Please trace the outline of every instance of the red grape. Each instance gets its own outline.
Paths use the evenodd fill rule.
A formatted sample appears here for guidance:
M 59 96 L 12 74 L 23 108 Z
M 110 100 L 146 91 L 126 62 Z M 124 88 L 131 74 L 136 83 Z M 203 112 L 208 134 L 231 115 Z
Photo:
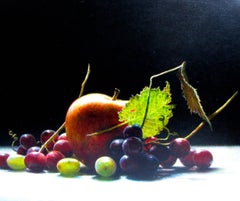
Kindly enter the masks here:
M 28 149 L 26 154 L 27 154 L 33 151 L 38 151 L 36 152 L 40 151 L 41 147 L 39 146 L 33 146 Z
M 8 153 L 0 153 L 0 168 L 4 169 L 8 169 L 9 168 L 7 164 L 7 158 L 11 155 Z
M 190 150 L 188 154 L 180 158 L 179 159 L 182 164 L 186 167 L 190 168 L 194 166 L 195 166 L 194 155 L 196 151 L 194 150 Z
M 170 142 L 169 147 L 170 151 L 172 155 L 178 158 L 180 158 L 188 154 L 191 148 L 191 146 L 188 140 L 184 138 L 176 138 Z
M 57 171 L 57 165 L 58 161 L 66 157 L 62 154 L 62 153 L 58 151 L 53 150 L 51 151 L 48 153 L 47 152 L 46 159 L 47 160 L 46 164 L 49 171 Z
M 46 157 L 43 153 L 34 151 L 32 152 L 31 152 L 25 156 L 24 161 L 25 164 L 29 171 L 36 172 L 42 172 L 45 168 L 46 170 L 46 166 L 47 162 Z
M 20 145 L 21 145 L 26 149 L 30 148 L 31 147 L 36 145 L 37 143 L 35 136 L 31 135 L 33 134 L 25 133 L 27 134 L 22 134 L 20 137 L 19 141 Z
M 66 133 L 64 133 L 66 132 L 62 133 L 59 135 L 57 140 L 62 140 L 60 139 L 68 140 Z
M 17 148 L 17 150 L 16 150 L 18 154 L 25 155 L 26 155 L 27 151 L 27 150 L 24 146 L 20 144 Z
M 159 139 L 158 138 L 154 136 L 150 137 L 149 137 L 145 139 L 144 140 L 144 151 L 148 152 L 152 146 L 156 144 L 155 142 Z
M 44 144 L 55 132 L 55 131 L 51 129 L 47 129 L 41 132 L 43 133 L 40 134 L 40 138 L 41 144 Z M 50 142 L 47 146 L 47 148 L 49 151 L 53 149 L 54 144 L 58 139 L 58 135 L 56 135 L 53 140 L 53 141 Z
M 59 151 L 66 157 L 70 157 L 74 154 L 73 153 L 72 149 L 68 140 L 61 139 L 63 140 L 59 140 L 54 144 L 53 149 L 54 150 Z
M 193 160 L 194 158 L 195 165 L 196 165 L 198 169 L 206 169 L 211 166 L 211 165 L 213 161 L 213 157 L 212 153 L 208 150 L 204 149 L 200 150 L 199 150 L 195 152 L 194 156 Z

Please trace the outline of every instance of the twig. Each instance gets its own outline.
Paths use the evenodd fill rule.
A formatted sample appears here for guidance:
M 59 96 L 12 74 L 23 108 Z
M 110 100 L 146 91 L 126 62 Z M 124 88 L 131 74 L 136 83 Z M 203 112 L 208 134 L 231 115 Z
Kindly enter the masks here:
M 59 135 L 62 130 L 64 129 L 65 125 L 65 120 L 63 123 L 50 138 L 42 145 L 39 151 L 40 152 L 42 152 L 46 147 L 54 138 L 55 136 Z M 84 91 L 85 86 L 90 73 L 90 64 L 88 64 L 88 67 L 86 75 L 84 81 L 82 83 L 80 92 L 78 98 L 81 97 Z

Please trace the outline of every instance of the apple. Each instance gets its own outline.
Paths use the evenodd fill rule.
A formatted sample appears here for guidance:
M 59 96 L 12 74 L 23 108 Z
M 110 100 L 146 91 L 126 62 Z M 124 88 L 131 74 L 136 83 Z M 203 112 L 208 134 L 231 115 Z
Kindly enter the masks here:
M 120 99 L 115 98 L 115 99 L 107 95 L 100 93 L 90 93 L 80 97 L 74 101 L 69 107 L 66 114 L 65 119 L 65 131 L 68 139 L 72 148 L 73 152 L 79 161 L 92 170 L 94 167 L 95 161 L 100 157 L 104 155 L 109 155 L 109 145 L 113 139 L 123 137 L 123 130 L 127 125 L 122 125 L 109 131 L 108 129 L 120 124 L 118 116 L 118 111 L 119 113 L 128 101 Z M 96 132 L 100 132 L 94 135 L 88 135 Z

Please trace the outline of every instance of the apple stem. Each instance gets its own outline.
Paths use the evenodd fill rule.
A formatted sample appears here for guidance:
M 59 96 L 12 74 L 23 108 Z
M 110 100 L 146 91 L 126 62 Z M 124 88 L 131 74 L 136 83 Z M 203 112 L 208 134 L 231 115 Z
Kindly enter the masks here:
M 236 91 L 225 103 L 214 112 L 208 116 L 209 120 L 213 119 L 213 118 L 221 112 L 235 97 L 238 93 L 238 91 Z M 186 136 L 185 135 L 185 139 L 188 139 L 195 135 L 205 124 L 207 122 L 203 121 L 193 130 L 193 131 Z
M 116 100 L 117 99 L 120 92 L 121 91 L 117 88 L 115 88 L 114 91 L 114 93 L 112 97 L 112 100 Z
M 39 152 L 43 152 L 44 149 L 46 149 L 47 145 L 53 140 L 55 136 L 59 135 L 61 131 L 65 128 L 65 120 L 62 125 L 55 131 L 57 132 L 54 132 L 52 136 L 42 145 L 39 151 Z M 83 82 L 82 83 L 80 92 L 78 98 L 80 98 L 83 94 L 86 83 L 90 74 L 90 64 L 88 64 L 87 72 Z

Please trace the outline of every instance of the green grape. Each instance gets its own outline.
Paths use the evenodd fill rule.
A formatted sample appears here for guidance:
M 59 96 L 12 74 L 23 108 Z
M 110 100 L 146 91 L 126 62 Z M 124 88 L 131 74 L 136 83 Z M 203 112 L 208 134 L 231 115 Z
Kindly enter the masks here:
M 14 155 L 10 155 L 7 159 L 7 165 L 8 165 L 10 169 L 19 171 L 27 169 L 26 168 L 26 164 L 25 166 L 24 160 L 25 156 L 20 154 L 12 154 Z
M 58 161 L 57 166 L 58 171 L 59 171 L 62 176 L 71 177 L 75 176 L 79 171 L 80 169 L 80 161 L 74 158 L 67 157 L 65 158 L 64 158 Z
M 103 156 L 101 157 L 100 157 L 96 160 L 95 165 L 95 170 L 97 173 L 99 175 L 103 177 L 111 177 L 116 171 L 117 165 L 114 159 L 108 156 Z

